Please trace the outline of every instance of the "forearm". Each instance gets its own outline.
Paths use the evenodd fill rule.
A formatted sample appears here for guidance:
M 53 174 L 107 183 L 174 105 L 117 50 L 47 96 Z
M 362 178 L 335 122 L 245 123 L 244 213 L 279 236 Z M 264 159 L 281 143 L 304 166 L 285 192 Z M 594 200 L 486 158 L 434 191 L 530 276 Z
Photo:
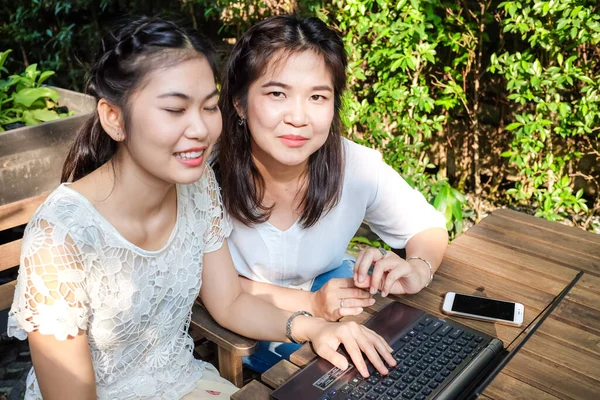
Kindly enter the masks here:
M 434 273 L 438 268 L 442 261 L 447 245 L 448 239 L 448 235 L 446 230 L 439 228 L 431 228 L 414 235 L 408 242 L 406 248 L 406 258 L 415 257 L 419 257 L 428 261 L 431 265 Z M 426 264 L 419 260 L 413 260 L 408 261 L 417 267 L 416 263 L 420 263 L 425 267 L 417 266 L 426 272 L 425 276 L 429 276 L 429 270 Z
M 283 310 L 268 302 L 258 297 L 248 293 L 242 292 L 230 306 L 226 316 L 223 320 L 217 321 L 224 327 L 245 336 L 260 340 L 284 342 L 289 341 L 286 336 L 286 323 L 292 312 Z M 307 340 L 306 333 L 312 325 L 316 323 L 317 318 L 304 318 L 301 323 L 297 323 L 299 317 L 294 320 L 293 327 L 293 332 L 297 340 Z
M 315 316 L 315 311 L 313 308 L 313 294 L 307 291 L 296 289 L 283 287 L 268 283 L 259 282 L 248 279 L 244 277 L 239 277 L 243 291 L 257 297 L 281 309 L 293 312 L 300 310 L 306 310 Z

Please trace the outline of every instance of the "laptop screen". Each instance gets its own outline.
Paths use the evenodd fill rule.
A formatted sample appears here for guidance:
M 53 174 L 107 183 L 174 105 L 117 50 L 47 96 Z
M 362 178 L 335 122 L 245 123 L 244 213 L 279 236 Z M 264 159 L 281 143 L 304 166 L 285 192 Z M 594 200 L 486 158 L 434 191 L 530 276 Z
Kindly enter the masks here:
M 509 352 L 480 385 L 475 389 L 474 397 L 480 396 L 486 388 L 508 363 L 539 327 L 568 293 L 581 277 L 584 272 L 580 271 L 573 279 L 546 307 L 540 314 L 529 323 L 526 327 L 506 348 Z

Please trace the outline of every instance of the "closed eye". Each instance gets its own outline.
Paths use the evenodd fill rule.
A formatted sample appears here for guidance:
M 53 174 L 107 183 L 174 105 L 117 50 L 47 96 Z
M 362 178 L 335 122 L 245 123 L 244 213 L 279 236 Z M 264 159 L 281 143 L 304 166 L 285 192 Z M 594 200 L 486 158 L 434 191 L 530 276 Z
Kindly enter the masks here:
M 185 109 L 163 109 L 169 113 L 179 115 L 184 113 L 185 111 Z
M 205 108 L 205 110 L 209 112 L 214 113 L 219 111 L 219 107 L 217 106 L 213 106 L 215 107 Z

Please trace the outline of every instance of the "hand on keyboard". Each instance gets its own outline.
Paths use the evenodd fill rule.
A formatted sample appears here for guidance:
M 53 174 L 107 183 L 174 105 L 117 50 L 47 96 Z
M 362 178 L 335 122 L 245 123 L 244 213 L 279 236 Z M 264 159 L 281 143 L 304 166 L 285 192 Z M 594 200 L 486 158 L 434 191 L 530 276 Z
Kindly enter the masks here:
M 396 361 L 391 353 L 392 349 L 383 338 L 373 331 L 355 322 L 349 322 L 337 323 L 322 321 L 321 326 L 313 326 L 307 336 L 312 343 L 314 349 L 318 355 L 328 360 L 335 366 L 343 370 L 348 369 L 348 360 L 341 354 L 337 352 L 338 347 L 343 344 L 347 353 L 350 355 L 352 362 L 363 377 L 368 377 L 369 373 L 363 356 L 363 352 L 376 369 L 383 375 L 388 374 L 388 369 L 384 362 L 389 366 L 396 366 Z

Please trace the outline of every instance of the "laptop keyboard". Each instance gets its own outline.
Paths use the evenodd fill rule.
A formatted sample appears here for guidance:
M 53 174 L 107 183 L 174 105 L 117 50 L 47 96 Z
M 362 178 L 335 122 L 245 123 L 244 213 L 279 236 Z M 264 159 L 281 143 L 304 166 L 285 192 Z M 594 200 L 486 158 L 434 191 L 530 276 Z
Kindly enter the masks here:
M 338 389 L 331 389 L 320 400 L 384 400 L 407 399 L 422 400 L 434 398 L 439 389 L 456 376 L 464 363 L 465 364 L 490 341 L 464 327 L 455 325 L 450 321 L 445 321 L 429 316 L 425 316 L 418 321 L 393 345 L 394 357 L 397 362 L 396 367 L 389 367 L 389 374 L 385 376 L 381 375 L 370 363 L 368 364 L 370 377 L 365 379 L 358 375 Z

